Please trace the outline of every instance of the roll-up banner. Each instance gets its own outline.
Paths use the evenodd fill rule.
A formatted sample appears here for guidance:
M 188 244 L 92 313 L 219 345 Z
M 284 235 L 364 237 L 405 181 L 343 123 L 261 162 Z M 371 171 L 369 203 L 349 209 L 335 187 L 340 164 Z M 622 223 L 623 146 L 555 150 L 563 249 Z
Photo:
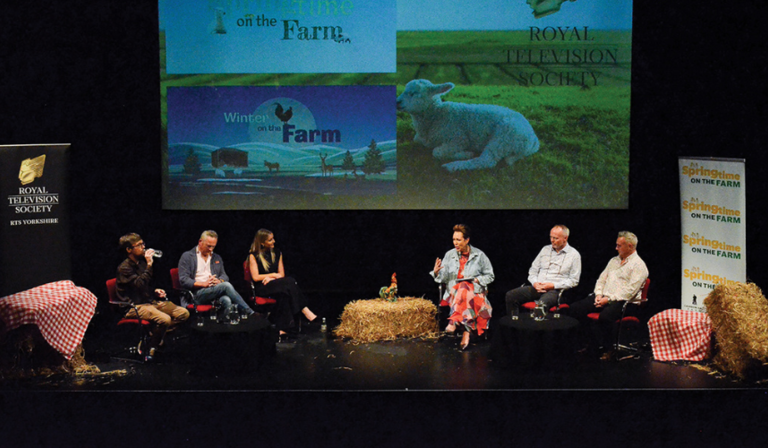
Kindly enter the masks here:
M 681 308 L 688 311 L 707 312 L 703 300 L 718 284 L 727 284 L 746 281 L 746 212 L 745 189 L 745 160 L 686 157 L 679 157 L 682 247 L 682 289 Z
M 47 283 L 71 278 L 70 230 L 68 179 L 68 153 L 70 144 L 34 144 L 30 145 L 0 145 L 0 192 L 5 203 L 0 212 L 1 225 L 0 243 L 0 298 Z

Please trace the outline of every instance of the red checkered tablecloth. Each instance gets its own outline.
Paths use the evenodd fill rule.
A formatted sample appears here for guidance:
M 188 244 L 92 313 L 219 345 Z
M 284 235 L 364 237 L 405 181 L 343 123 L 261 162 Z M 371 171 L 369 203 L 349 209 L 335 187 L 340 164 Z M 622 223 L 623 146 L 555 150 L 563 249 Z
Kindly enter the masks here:
M 650 319 L 648 323 L 651 345 L 654 358 L 659 361 L 670 361 L 677 360 L 700 361 L 705 359 L 710 355 L 712 325 L 709 316 L 704 313 L 675 309 L 669 309 L 657 314 Z
M 0 318 L 7 326 L 11 330 L 26 324 L 36 324 L 43 337 L 50 345 L 67 359 L 71 359 L 77 347 L 81 342 L 87 327 L 95 311 L 97 299 L 91 292 L 84 288 L 75 286 L 72 281 L 60 281 L 43 285 L 15 294 L 0 298 Z

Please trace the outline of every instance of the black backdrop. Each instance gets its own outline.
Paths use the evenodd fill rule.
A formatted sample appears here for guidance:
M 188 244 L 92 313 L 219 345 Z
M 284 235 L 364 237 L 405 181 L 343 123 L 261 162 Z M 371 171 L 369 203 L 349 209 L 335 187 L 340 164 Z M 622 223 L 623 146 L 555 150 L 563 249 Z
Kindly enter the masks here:
M 615 233 L 626 228 L 639 234 L 639 252 L 648 264 L 652 279 L 651 296 L 653 310 L 680 306 L 680 240 L 677 156 L 744 157 L 747 161 L 747 264 L 749 277 L 759 285 L 767 284 L 761 211 L 765 208 L 766 184 L 762 172 L 766 157 L 762 143 L 766 136 L 766 30 L 755 1 L 731 4 L 710 0 L 695 2 L 635 2 L 632 83 L 630 193 L 629 210 L 533 211 L 238 211 L 224 212 L 162 211 L 160 193 L 159 73 L 156 0 L 121 2 L 82 0 L 31 2 L 11 0 L 0 5 L 0 141 L 5 144 L 71 142 L 71 163 L 73 280 L 103 298 L 105 280 L 113 275 L 121 257 L 116 250 L 118 236 L 130 231 L 139 232 L 150 246 L 164 250 L 163 268 L 173 267 L 181 253 L 195 244 L 201 231 L 210 227 L 220 233 L 218 252 L 224 257 L 231 277 L 239 278 L 239 266 L 258 227 L 273 229 L 291 275 L 297 278 L 323 314 L 336 315 L 347 300 L 373 297 L 397 270 L 402 295 L 436 294 L 427 273 L 435 259 L 450 247 L 451 225 L 463 221 L 474 228 L 473 243 L 490 255 L 497 277 L 491 296 L 500 316 L 503 312 L 503 291 L 522 282 L 528 266 L 555 223 L 565 223 L 572 229 L 571 244 L 582 252 L 584 267 L 582 282 L 587 291 L 614 252 Z M 412 404 L 407 394 L 339 394 L 327 396 L 267 394 L 259 396 L 283 411 L 307 401 L 347 417 L 359 416 L 353 408 L 344 407 L 344 400 L 381 413 L 367 416 L 373 421 L 398 415 L 395 407 Z M 602 406 L 626 406 L 640 417 L 658 417 L 659 395 L 649 393 L 619 394 L 601 398 L 592 412 L 603 416 Z M 496 413 L 513 413 L 539 399 L 527 395 L 506 393 L 493 404 Z M 765 401 L 751 400 L 757 395 L 724 393 L 717 402 L 734 409 L 752 405 L 765 411 Z M 549 394 L 571 415 L 583 407 L 584 394 Z M 106 398 L 88 397 L 88 403 L 126 405 L 144 400 L 128 394 Z M 221 402 L 217 395 L 175 394 L 177 402 Z M 449 393 L 417 397 L 434 411 L 449 401 Z M 697 421 L 692 435 L 722 435 L 705 422 L 714 422 L 714 415 Z M 43 403 L 73 406 L 69 396 L 36 396 Z M 699 393 L 682 397 L 698 404 L 713 402 L 711 394 Z M 463 395 L 469 402 L 488 405 L 488 393 Z M 746 421 L 732 418 L 733 429 L 746 429 Z M 28 395 L 11 395 L 31 409 Z M 149 401 L 160 410 L 165 400 L 155 396 Z M 405 416 L 421 416 L 413 407 Z M 627 406 L 625 398 L 640 400 Z M 331 421 L 331 412 L 320 421 Z

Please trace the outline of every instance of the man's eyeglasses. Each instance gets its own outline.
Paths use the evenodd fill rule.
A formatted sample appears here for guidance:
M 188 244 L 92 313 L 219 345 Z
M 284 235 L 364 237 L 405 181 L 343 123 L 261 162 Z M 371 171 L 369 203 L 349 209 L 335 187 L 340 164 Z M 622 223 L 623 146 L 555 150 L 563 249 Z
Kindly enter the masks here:
M 138 247 L 142 246 L 140 247 L 145 247 L 145 243 L 143 242 L 139 242 L 141 243 L 138 243 L 132 246 L 134 248 Z

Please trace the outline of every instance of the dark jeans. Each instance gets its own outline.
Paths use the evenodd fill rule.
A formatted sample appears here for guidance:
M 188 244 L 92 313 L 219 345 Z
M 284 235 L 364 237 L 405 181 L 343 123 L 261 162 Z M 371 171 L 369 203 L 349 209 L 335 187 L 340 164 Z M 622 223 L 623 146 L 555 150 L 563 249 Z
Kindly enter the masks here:
M 608 349 L 612 348 L 614 331 L 617 322 L 622 316 L 624 301 L 617 301 L 611 302 L 607 305 L 599 308 L 594 305 L 595 295 L 591 295 L 586 298 L 578 301 L 571 304 L 568 310 L 568 314 L 581 322 L 581 328 L 589 332 L 588 336 L 590 344 L 593 348 L 600 347 Z M 597 312 L 600 313 L 597 323 L 588 318 L 588 314 Z
M 523 303 L 539 300 L 546 305 L 547 310 L 557 304 L 558 297 L 560 290 L 554 289 L 542 294 L 537 291 L 531 286 L 522 286 L 507 292 L 505 296 L 507 313 L 510 316 L 518 314 L 519 306 Z

